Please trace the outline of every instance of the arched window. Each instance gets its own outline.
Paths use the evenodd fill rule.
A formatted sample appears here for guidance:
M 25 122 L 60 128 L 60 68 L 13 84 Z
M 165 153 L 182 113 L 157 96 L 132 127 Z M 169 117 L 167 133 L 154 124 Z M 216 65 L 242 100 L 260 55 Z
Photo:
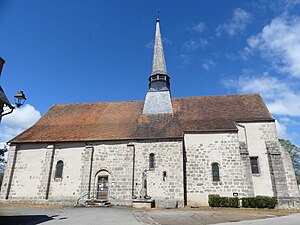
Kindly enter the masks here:
M 151 170 L 152 168 L 152 171 L 155 167 L 155 154 L 154 153 L 150 153 L 149 156 L 149 169 Z
M 63 171 L 63 167 L 64 165 L 62 160 L 61 160 L 57 162 L 56 167 L 55 174 L 55 178 L 62 178 Z
M 167 172 L 165 171 L 163 171 L 163 181 L 166 181 L 167 177 Z
M 219 172 L 219 167 L 218 163 L 212 163 L 212 175 L 213 181 L 220 181 Z

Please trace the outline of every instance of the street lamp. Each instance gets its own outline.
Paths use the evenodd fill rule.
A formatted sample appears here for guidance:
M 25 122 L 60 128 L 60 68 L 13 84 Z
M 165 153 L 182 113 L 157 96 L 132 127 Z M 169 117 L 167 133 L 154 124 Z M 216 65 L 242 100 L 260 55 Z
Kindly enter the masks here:
M 16 107 L 20 107 L 21 106 L 25 103 L 26 99 L 25 94 L 24 95 L 23 91 L 18 92 L 15 96 L 14 95 Z
M 10 102 L 6 96 L 4 91 L 0 84 L 0 123 L 2 118 L 2 117 L 11 113 L 12 113 L 15 108 Z M 15 104 L 17 108 L 23 105 L 26 99 L 25 95 L 22 90 L 14 96 L 15 98 Z M 3 65 L 5 62 L 5 60 L 0 57 L 0 77 L 2 71 Z M 7 112 L 4 112 L 4 106 L 6 106 L 11 110 Z

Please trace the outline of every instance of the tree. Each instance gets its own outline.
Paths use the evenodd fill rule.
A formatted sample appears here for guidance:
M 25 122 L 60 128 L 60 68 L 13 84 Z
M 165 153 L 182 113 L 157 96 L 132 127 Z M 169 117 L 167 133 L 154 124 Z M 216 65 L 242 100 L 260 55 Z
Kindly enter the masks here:
M 288 152 L 291 158 L 295 171 L 297 182 L 299 185 L 300 183 L 300 147 L 295 145 L 288 140 L 283 139 L 279 139 L 279 140 L 281 144 Z

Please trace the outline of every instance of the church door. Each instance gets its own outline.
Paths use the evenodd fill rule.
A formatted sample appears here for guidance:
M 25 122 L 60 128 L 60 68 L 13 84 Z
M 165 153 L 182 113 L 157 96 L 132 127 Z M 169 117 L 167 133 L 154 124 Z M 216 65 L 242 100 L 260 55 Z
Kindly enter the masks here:
M 97 199 L 102 200 L 107 200 L 108 198 L 108 176 L 106 175 L 99 175 L 98 177 L 97 194 Z

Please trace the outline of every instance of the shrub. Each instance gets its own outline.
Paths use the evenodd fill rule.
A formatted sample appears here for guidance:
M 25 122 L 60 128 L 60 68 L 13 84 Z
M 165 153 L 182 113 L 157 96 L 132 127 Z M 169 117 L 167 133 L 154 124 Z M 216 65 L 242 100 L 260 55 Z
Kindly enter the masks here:
M 209 206 L 214 207 L 235 207 L 235 208 L 239 207 L 239 202 L 238 198 L 234 197 L 221 197 L 218 195 L 209 195 L 209 202 L 208 200 Z
M 249 208 L 275 208 L 275 207 L 277 203 L 277 199 L 273 197 L 265 196 L 257 196 L 255 197 L 248 197 L 242 198 L 242 207 Z
M 207 196 L 209 197 L 209 202 L 208 200 L 209 206 L 214 207 L 220 207 L 221 205 L 221 200 L 219 195 L 211 195 Z

